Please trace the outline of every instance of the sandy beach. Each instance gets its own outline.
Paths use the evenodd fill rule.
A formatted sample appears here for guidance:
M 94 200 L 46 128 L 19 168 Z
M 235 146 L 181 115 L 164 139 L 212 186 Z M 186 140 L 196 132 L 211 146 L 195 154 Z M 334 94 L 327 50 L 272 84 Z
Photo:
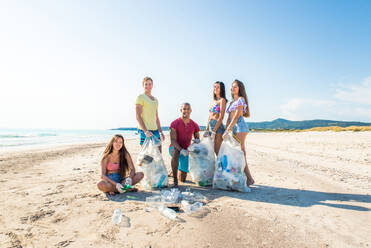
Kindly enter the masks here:
M 181 191 L 188 187 L 207 196 L 209 202 L 200 211 L 190 217 L 181 211 L 176 221 L 169 220 L 155 210 L 145 212 L 145 198 L 153 193 L 140 187 L 140 192 L 122 194 L 109 199 L 97 189 L 96 184 L 100 179 L 100 168 L 99 163 L 105 144 L 72 145 L 28 151 L 0 153 L 0 247 L 169 247 L 308 247 L 371 247 L 371 132 L 321 132 L 283 133 L 250 133 L 246 141 L 249 166 L 256 182 L 251 193 L 231 192 L 198 187 L 189 180 L 187 184 L 181 184 Z M 135 162 L 140 147 L 137 139 L 127 139 L 126 145 Z M 114 208 L 121 208 L 124 215 L 120 225 L 113 225 L 111 218 Z M 170 158 L 168 154 L 169 137 L 166 138 L 163 151 L 166 166 L 170 169 Z

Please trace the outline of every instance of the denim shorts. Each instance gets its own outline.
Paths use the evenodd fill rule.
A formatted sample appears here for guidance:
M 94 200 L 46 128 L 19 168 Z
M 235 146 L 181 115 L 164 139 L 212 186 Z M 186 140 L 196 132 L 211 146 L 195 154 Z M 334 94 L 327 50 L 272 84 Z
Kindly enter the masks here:
M 146 137 L 145 133 L 142 131 L 144 130 L 138 129 L 138 131 L 140 135 L 140 145 L 142 145 Z M 149 131 L 156 137 L 159 139 L 161 139 L 160 134 L 158 130 L 147 130 Z
M 222 122 L 221 124 L 218 129 L 217 128 L 216 134 L 223 134 L 225 132 L 225 128 Z M 210 131 L 212 131 L 213 130 L 217 122 L 217 120 L 213 119 L 212 120 L 211 119 L 209 123 Z
M 185 156 L 184 156 L 181 154 L 179 154 L 179 161 L 178 170 L 180 170 L 180 171 L 188 173 L 189 171 L 189 155 Z M 170 146 L 169 149 L 169 153 L 171 157 L 173 156 L 171 152 L 172 149 L 176 150 L 175 149 L 173 146 Z
M 117 183 L 121 183 L 122 179 L 121 175 L 118 173 L 110 173 L 112 174 L 107 174 L 107 177 L 116 182 Z
M 242 133 L 250 132 L 249 131 L 249 130 L 248 126 L 244 120 L 244 117 L 242 116 L 240 116 L 238 120 L 237 119 L 237 123 L 233 126 L 232 132 L 233 130 L 233 134 Z

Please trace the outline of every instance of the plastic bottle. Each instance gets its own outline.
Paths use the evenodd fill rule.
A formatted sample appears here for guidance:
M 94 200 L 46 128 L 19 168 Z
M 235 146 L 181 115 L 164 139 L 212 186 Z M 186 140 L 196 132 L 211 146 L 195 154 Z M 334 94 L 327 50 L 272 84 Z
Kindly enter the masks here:
M 227 168 L 228 164 L 228 159 L 226 155 L 223 155 L 222 160 L 222 170 L 225 170 Z
M 173 210 L 168 208 L 168 207 L 162 205 L 158 207 L 158 209 L 162 215 L 172 220 L 175 220 L 176 218 L 176 212 Z
M 164 175 L 162 175 L 158 183 L 158 188 L 161 188 L 163 183 L 166 178 L 166 176 Z
M 128 177 L 125 179 L 125 185 L 130 185 L 131 187 L 132 183 L 132 178 Z
M 192 213 L 198 211 L 201 207 L 202 209 L 203 203 L 199 202 L 195 202 L 195 203 L 191 205 L 191 211 Z
M 203 204 L 204 203 L 198 202 L 196 202 L 191 205 L 188 201 L 184 200 L 182 200 L 181 203 L 183 207 L 183 208 L 187 215 L 189 215 L 197 211 L 201 208 L 202 208 Z
M 122 218 L 122 212 L 120 208 L 116 208 L 113 213 L 112 220 L 113 223 L 115 224 L 119 224 L 121 222 Z
M 181 203 L 182 206 L 184 211 L 186 214 L 190 214 L 191 213 L 190 210 L 191 205 L 190 205 L 188 201 L 184 200 L 182 200 Z

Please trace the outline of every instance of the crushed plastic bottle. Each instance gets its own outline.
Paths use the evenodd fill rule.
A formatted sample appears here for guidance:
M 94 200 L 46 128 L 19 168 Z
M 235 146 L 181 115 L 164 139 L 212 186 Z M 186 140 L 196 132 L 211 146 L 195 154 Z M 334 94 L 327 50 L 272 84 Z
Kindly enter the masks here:
M 197 211 L 202 208 L 203 204 L 204 203 L 198 202 L 194 202 L 196 203 L 191 204 L 187 201 L 186 200 L 182 200 L 181 203 L 186 214 L 189 215 Z
M 160 195 L 153 195 L 155 196 L 146 197 L 145 210 L 145 211 L 150 212 L 152 209 L 157 208 L 162 205 L 163 205 L 162 198 Z
M 128 177 L 127 177 L 125 181 L 125 185 L 130 185 L 131 187 L 132 183 L 132 178 Z
M 179 190 L 180 189 L 174 188 L 169 191 L 170 190 L 162 190 L 161 193 L 162 197 L 162 201 L 168 203 L 178 203 L 181 194 Z
M 122 218 L 122 212 L 120 208 L 116 208 L 113 213 L 112 220 L 113 223 L 115 224 L 119 224 L 121 222 Z
M 173 210 L 165 206 L 161 205 L 158 208 L 159 212 L 164 216 L 172 220 L 175 220 L 176 218 L 176 212 Z

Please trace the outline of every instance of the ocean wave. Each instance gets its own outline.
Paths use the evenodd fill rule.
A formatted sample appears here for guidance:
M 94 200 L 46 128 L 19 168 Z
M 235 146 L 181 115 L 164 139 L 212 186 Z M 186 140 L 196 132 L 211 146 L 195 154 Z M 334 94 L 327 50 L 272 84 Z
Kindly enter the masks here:
M 19 138 L 27 138 L 44 137 L 57 136 L 57 134 L 49 133 L 40 133 L 38 134 L 29 134 L 25 135 L 15 134 L 0 134 L 0 139 L 4 139 Z

